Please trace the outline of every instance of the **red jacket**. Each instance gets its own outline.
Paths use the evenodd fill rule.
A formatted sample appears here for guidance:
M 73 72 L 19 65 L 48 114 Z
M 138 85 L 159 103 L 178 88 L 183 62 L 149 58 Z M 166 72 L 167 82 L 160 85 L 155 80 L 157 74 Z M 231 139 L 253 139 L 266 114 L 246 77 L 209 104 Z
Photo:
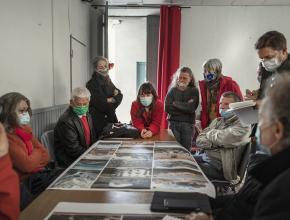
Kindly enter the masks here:
M 33 172 L 34 171 L 47 165 L 49 159 L 49 155 L 47 149 L 34 137 L 32 137 L 31 141 L 33 146 L 33 150 L 31 154 L 32 155 L 28 155 L 25 143 L 23 142 L 21 138 L 14 133 L 14 131 L 10 132 L 12 133 L 7 132 L 7 135 L 9 143 L 9 152 L 13 165 L 13 166 L 21 178 L 22 177 Z M 27 131 L 32 132 L 32 131 L 31 127 L 26 126 L 24 127 Z
M 135 127 L 141 132 L 142 129 L 146 128 L 148 129 L 155 135 L 159 133 L 160 129 L 161 122 L 164 110 L 164 108 L 163 103 L 159 100 L 157 100 L 154 107 L 153 111 L 148 113 L 144 111 L 140 118 L 137 115 L 137 113 L 140 108 L 145 108 L 137 101 L 132 102 L 131 109 L 131 120 L 134 127 Z
M 19 216 L 19 210 L 20 206 L 19 201 L 19 193 L 20 195 L 19 188 L 19 181 L 18 177 L 14 171 L 13 171 L 10 159 L 8 155 L 5 156 L 0 158 L 0 219 L 3 220 L 17 220 Z
M 240 88 L 236 81 L 235 81 L 230 77 L 226 76 L 222 76 L 220 79 L 219 92 L 218 90 L 217 104 L 216 102 L 217 108 L 217 113 L 216 117 L 220 117 L 219 110 L 219 102 L 221 95 L 225 92 L 230 91 L 235 92 L 243 101 L 243 96 L 240 90 Z M 201 96 L 201 107 L 202 105 L 201 114 L 201 125 L 203 129 L 207 127 L 209 123 L 209 116 L 207 112 L 207 89 L 206 85 L 205 80 L 201 80 L 203 81 L 199 81 L 200 92 Z

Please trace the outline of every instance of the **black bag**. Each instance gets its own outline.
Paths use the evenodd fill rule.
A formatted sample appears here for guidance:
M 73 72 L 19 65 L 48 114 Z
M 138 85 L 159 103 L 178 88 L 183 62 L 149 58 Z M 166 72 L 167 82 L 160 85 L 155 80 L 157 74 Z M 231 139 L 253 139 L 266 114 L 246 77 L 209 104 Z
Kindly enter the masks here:
M 100 139 L 107 138 L 138 138 L 140 137 L 138 129 L 137 129 L 131 125 L 124 123 L 108 123 L 104 128 L 101 134 Z

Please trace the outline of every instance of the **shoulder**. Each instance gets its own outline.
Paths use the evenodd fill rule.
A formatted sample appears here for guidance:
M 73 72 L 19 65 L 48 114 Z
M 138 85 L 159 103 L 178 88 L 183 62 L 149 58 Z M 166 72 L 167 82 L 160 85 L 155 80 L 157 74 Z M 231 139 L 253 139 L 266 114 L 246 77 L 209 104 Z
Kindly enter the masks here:
M 75 117 L 73 112 L 72 111 L 71 107 L 69 107 L 60 117 L 58 121 L 60 123 L 64 123 L 72 121 L 74 117 Z
M 163 102 L 159 99 L 157 99 L 155 103 L 156 107 L 159 108 L 163 108 Z

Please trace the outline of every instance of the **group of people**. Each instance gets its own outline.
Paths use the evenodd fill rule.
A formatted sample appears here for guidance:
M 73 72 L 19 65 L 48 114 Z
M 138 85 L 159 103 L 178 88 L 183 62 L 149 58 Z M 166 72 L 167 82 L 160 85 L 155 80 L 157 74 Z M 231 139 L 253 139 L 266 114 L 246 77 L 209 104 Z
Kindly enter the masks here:
M 192 148 L 197 106 L 201 96 L 201 112 L 200 117 L 202 130 L 194 143 L 200 153 L 193 156 L 209 179 L 221 179 L 232 180 L 237 178 L 236 166 L 239 162 L 243 148 L 250 140 L 251 127 L 240 122 L 238 117 L 228 108 L 230 103 L 242 101 L 243 97 L 238 84 L 232 78 L 222 74 L 222 62 L 217 59 L 209 59 L 203 66 L 204 80 L 200 81 L 198 90 L 194 76 L 190 68 L 184 67 L 177 70 L 173 77 L 163 104 L 160 100 L 154 88 L 150 82 L 143 83 L 140 87 L 136 99 L 132 103 L 130 112 L 132 125 L 138 130 L 141 138 L 150 138 L 159 133 L 162 116 L 165 109 L 170 128 L 178 142 L 188 150 Z M 253 160 L 252 165 L 244 185 L 239 193 L 229 199 L 223 198 L 222 206 L 219 205 L 214 219 L 246 219 L 254 217 L 259 220 L 268 215 L 270 220 L 276 216 L 289 217 L 289 211 L 284 209 L 285 205 L 290 198 L 290 194 L 288 184 L 290 179 L 289 160 L 290 117 L 289 113 L 290 105 L 288 94 L 290 86 L 290 78 L 280 73 L 284 71 L 290 71 L 290 57 L 287 51 L 286 39 L 282 33 L 275 31 L 270 31 L 261 36 L 255 45 L 261 62 L 258 73 L 260 89 L 246 92 L 247 98 L 256 100 L 259 106 L 259 112 L 260 118 L 256 134 L 258 146 L 267 153 L 262 162 Z M 17 92 L 11 92 L 0 97 L 0 121 L 4 126 L 0 125 L 0 201 L 0 219 L 16 219 L 19 213 L 19 195 L 21 195 L 21 202 L 22 208 L 49 185 L 63 169 L 52 171 L 49 167 L 49 154 L 46 148 L 33 135 L 29 124 L 32 113 L 29 99 Z M 69 108 L 60 116 L 54 130 L 54 144 L 56 160 L 59 167 L 66 168 L 72 163 L 96 141 L 108 123 L 117 123 L 116 109 L 121 103 L 123 96 L 120 90 L 114 85 L 109 76 L 109 61 L 103 57 L 99 57 L 94 63 L 94 72 L 91 79 L 87 82 L 86 87 L 75 88 L 72 92 Z M 188 219 L 209 219 L 214 217 L 201 213 L 193 213 Z M 270 211 L 271 204 L 276 208 L 275 213 Z M 7 206 L 7 202 L 12 205 Z

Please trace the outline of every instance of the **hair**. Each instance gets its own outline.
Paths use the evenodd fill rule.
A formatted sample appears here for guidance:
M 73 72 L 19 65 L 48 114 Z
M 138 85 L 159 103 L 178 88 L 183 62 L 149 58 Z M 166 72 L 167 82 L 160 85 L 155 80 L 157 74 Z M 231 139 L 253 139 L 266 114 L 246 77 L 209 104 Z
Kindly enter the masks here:
M 152 84 L 149 82 L 144 82 L 139 88 L 137 96 L 137 100 L 140 104 L 140 95 L 145 94 L 152 94 L 153 96 L 152 104 L 149 107 L 149 109 L 150 111 L 155 108 L 155 103 L 158 98 L 157 92 L 156 91 Z M 137 117 L 141 117 L 142 113 L 144 112 L 145 108 L 141 108 L 137 113 Z
M 210 59 L 206 61 L 203 65 L 204 70 L 209 71 L 209 70 L 213 70 L 217 75 L 219 77 L 222 73 L 222 63 L 219 59 L 215 58 L 211 59 Z
M 90 100 L 91 93 L 90 92 L 86 87 L 78 87 L 74 89 L 73 90 L 71 95 L 71 99 L 74 100 L 76 98 L 88 98 Z
M 287 47 L 287 41 L 284 35 L 281 33 L 277 31 L 270 31 L 265 33 L 257 40 L 257 41 L 255 44 L 255 49 L 258 50 L 267 47 L 269 47 L 275 50 L 285 50 Z
M 188 73 L 191 78 L 191 80 L 188 86 L 189 87 L 196 87 L 195 77 L 194 76 L 192 70 L 188 67 L 182 67 L 178 69 L 172 77 L 172 80 L 170 85 L 169 88 L 170 89 L 174 87 L 177 87 L 178 79 L 181 73 Z
M 28 98 L 21 94 L 16 92 L 12 92 L 6 94 L 1 97 L 0 98 L 0 105 L 2 109 L 2 111 L 0 114 L 0 120 L 4 125 L 7 131 L 9 131 L 14 128 L 18 126 L 19 126 L 18 120 L 18 116 L 16 112 L 17 106 L 21 101 L 25 101 L 27 103 L 28 107 L 27 112 L 28 110 L 29 115 L 32 116 L 32 111 L 30 106 L 30 102 Z
M 98 56 L 94 58 L 92 62 L 92 63 L 94 66 L 95 68 L 97 66 L 100 61 L 105 61 L 109 66 L 109 62 L 107 58 L 103 56 Z
M 279 121 L 283 124 L 284 129 L 284 133 L 281 142 L 281 147 L 289 147 L 290 143 L 290 110 L 289 112 L 290 106 L 290 96 L 286 94 L 290 94 L 290 79 L 289 72 L 279 74 L 279 77 L 276 77 L 274 82 L 268 84 L 266 90 L 266 95 L 262 102 L 263 108 L 260 108 L 260 111 L 267 111 L 267 116 L 272 122 Z
M 242 101 L 240 97 L 235 93 L 231 91 L 226 91 L 228 92 L 225 92 L 221 95 L 222 97 L 231 98 L 235 101 L 233 102 L 238 102 Z

